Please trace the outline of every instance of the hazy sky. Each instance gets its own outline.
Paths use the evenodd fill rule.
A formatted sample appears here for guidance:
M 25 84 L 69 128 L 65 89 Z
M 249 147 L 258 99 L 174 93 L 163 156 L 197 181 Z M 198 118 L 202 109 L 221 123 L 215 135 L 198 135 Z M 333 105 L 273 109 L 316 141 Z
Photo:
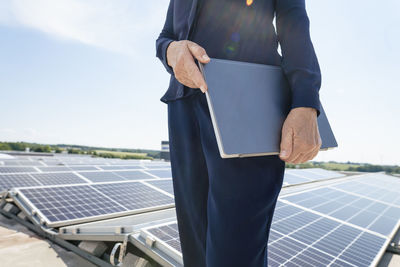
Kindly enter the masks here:
M 167 105 L 159 100 L 167 88 L 169 79 L 168 74 L 155 56 L 155 41 L 164 23 L 168 0 L 141 1 L 127 0 L 4 0 L 0 4 L 0 141 L 24 141 L 44 143 L 63 143 L 96 146 L 159 149 L 161 140 L 168 140 Z M 379 1 L 379 6 L 373 0 L 333 1 L 307 0 L 307 9 L 311 24 L 311 37 L 321 66 L 322 76 L 321 100 L 339 144 L 339 148 L 319 154 L 316 160 L 328 160 L 366 162 L 384 164 L 400 164 L 399 150 L 400 110 L 399 62 L 400 20 L 398 13 L 400 2 L 396 0 Z

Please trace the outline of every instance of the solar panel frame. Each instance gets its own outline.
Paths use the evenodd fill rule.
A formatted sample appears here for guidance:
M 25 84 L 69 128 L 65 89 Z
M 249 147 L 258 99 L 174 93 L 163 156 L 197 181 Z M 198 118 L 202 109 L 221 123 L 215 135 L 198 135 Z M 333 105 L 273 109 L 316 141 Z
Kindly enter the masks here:
M 154 232 L 152 233 L 153 228 L 154 229 L 159 229 L 159 228 L 164 226 L 175 225 L 177 226 L 177 222 L 178 221 L 174 220 L 172 221 L 163 223 L 146 227 L 142 228 L 140 231 L 140 236 L 145 240 L 149 237 L 153 237 L 156 241 L 154 244 L 154 246 L 172 258 L 176 261 L 183 265 L 183 263 L 182 252 L 178 250 L 173 246 L 158 236 Z M 178 237 L 174 236 L 172 240 L 179 240 L 179 231 L 174 233 L 178 233 Z

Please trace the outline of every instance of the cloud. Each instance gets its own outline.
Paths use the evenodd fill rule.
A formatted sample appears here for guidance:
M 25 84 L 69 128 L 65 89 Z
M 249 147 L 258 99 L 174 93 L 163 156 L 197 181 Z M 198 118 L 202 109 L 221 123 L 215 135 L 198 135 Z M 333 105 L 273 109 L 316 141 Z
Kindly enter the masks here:
M 142 1 L 122 0 L 12 0 L 8 1 L 1 1 L 0 6 L 0 24 L 12 26 L 21 26 L 35 29 L 56 37 L 68 39 L 114 51 L 134 56 L 140 54 L 140 50 L 148 47 L 150 41 L 153 49 L 155 39 L 160 31 L 164 21 L 167 7 L 169 1 L 163 0 Z

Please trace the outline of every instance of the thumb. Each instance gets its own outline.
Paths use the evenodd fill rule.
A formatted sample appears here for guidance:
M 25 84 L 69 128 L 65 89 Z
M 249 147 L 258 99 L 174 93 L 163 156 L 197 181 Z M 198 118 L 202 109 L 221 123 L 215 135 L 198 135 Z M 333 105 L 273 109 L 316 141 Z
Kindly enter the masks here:
M 208 63 L 210 60 L 204 48 L 197 44 L 193 42 L 188 43 L 188 47 L 191 53 L 196 59 L 202 63 Z
M 283 130 L 282 132 L 282 136 L 280 146 L 280 153 L 279 155 L 281 159 L 285 159 L 289 157 L 290 156 L 292 152 L 293 142 L 293 132 L 292 128 L 287 129 L 289 130 Z

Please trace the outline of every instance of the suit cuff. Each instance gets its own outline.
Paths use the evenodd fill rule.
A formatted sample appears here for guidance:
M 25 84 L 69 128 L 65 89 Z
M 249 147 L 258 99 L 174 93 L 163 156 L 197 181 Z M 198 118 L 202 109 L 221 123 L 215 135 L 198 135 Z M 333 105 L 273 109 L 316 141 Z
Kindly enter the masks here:
M 317 113 L 317 118 L 320 114 L 321 106 L 319 97 L 319 93 L 318 91 L 306 90 L 300 90 L 302 91 L 298 91 L 292 92 L 292 100 L 291 109 L 299 107 L 310 107 L 316 109 Z
M 165 67 L 168 73 L 171 73 L 169 74 L 174 75 L 173 69 L 172 67 L 168 65 L 167 58 L 167 49 L 171 42 L 176 41 L 172 39 L 167 39 L 169 40 L 164 41 L 161 46 L 162 56 L 163 61 L 162 59 L 163 64 Z

